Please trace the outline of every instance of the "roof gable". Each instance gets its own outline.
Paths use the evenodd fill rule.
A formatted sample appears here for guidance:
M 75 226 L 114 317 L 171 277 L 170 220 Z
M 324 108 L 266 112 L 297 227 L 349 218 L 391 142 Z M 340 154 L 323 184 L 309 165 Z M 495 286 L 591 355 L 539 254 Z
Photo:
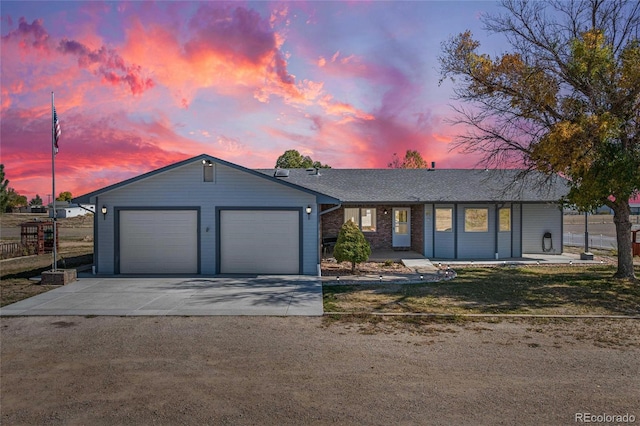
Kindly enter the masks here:
M 192 164 L 198 162 L 210 161 L 216 163 L 274 182 L 297 190 L 315 195 L 318 199 L 318 203 L 338 203 L 339 201 L 323 193 L 319 192 L 307 187 L 300 186 L 292 182 L 283 181 L 272 176 L 269 176 L 256 170 L 250 169 L 206 154 L 202 154 L 197 156 L 145 173 L 123 181 L 74 198 L 72 202 L 81 203 L 91 203 L 93 198 L 95 197 L 156 176 L 160 174 L 165 173 L 183 166 Z

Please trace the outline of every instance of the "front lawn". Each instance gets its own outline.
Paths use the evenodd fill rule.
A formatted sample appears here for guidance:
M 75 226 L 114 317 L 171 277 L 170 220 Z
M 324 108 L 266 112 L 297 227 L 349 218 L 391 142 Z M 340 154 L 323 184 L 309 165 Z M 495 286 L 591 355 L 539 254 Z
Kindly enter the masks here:
M 603 315 L 640 315 L 640 283 L 611 279 L 615 269 L 611 266 L 600 266 L 586 267 L 568 266 L 546 267 L 531 266 L 514 268 L 465 268 L 457 270 L 457 278 L 444 282 L 416 284 L 370 284 L 364 285 L 324 286 L 324 312 L 381 313 L 491 314 Z

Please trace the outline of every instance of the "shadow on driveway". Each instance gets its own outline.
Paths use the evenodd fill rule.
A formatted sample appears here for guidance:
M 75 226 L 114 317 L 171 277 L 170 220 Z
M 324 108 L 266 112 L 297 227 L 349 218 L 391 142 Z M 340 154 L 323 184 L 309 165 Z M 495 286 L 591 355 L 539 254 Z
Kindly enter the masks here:
M 263 315 L 283 316 L 294 315 L 313 316 L 322 315 L 322 287 L 319 277 L 301 276 L 218 276 L 209 278 L 159 277 L 95 277 L 89 275 L 83 276 L 76 282 L 13 304 L 0 308 L 0 316 L 18 315 L 22 316 L 41 315 L 116 315 L 125 316 L 148 315 Z

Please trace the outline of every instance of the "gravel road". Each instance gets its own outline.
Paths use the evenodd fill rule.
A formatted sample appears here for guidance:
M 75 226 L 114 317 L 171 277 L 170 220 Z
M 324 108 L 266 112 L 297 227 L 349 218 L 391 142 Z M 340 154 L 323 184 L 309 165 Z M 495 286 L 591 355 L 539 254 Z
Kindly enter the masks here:
M 236 424 L 240 425 L 363 424 L 377 425 L 450 424 L 574 424 L 575 412 L 631 414 L 640 422 L 640 322 L 632 320 L 517 321 L 436 324 L 332 322 L 326 318 L 234 317 L 23 317 L 1 319 L 1 421 L 2 425 L 41 424 L 143 425 L 148 424 Z

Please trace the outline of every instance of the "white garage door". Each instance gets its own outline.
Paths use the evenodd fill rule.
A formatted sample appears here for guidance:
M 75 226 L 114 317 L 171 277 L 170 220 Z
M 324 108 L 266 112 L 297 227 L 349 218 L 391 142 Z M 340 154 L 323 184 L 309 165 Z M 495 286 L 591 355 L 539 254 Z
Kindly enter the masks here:
M 299 211 L 283 211 L 269 210 L 265 211 L 241 210 L 221 210 L 220 215 L 220 273 L 231 273 L 296 274 L 300 273 L 299 260 Z
M 120 211 L 120 273 L 198 273 L 197 220 L 197 210 L 151 210 L 149 211 Z

